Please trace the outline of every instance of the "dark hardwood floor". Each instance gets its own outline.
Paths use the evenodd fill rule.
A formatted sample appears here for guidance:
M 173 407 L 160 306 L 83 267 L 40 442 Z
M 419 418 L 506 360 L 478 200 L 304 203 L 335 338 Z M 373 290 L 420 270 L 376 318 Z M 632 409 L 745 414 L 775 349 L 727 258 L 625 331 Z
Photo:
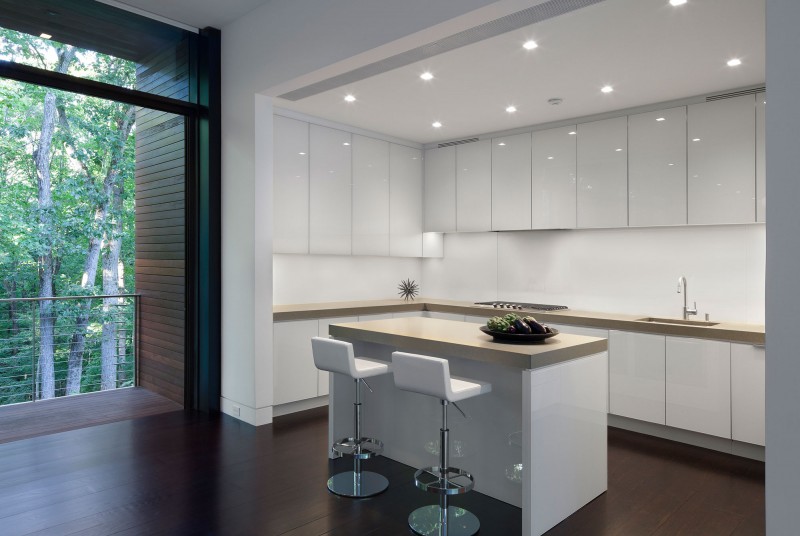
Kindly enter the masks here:
M 325 412 L 316 411 L 277 420 L 275 424 L 254 428 L 228 417 L 212 417 L 179 411 L 65 432 L 0 445 L 0 535 L 80 535 L 407 535 L 406 517 L 413 508 L 433 502 L 434 496 L 416 490 L 410 483 L 414 469 L 385 459 L 372 460 L 371 467 L 390 478 L 390 490 L 374 498 L 361 500 L 339 498 L 326 491 L 325 481 L 331 468 L 326 458 L 327 426 Z M 764 465 L 756 462 L 610 428 L 609 439 L 609 490 L 547 534 L 559 535 L 650 535 L 695 534 L 707 536 L 735 534 L 764 534 Z M 481 518 L 483 536 L 520 534 L 520 510 L 472 492 L 455 500 Z

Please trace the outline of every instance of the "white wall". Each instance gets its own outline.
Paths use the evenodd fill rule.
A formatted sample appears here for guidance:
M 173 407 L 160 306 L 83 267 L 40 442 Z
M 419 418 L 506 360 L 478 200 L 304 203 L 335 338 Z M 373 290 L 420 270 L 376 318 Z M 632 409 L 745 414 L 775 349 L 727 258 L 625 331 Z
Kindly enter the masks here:
M 766 534 L 779 535 L 798 533 L 798 506 L 800 502 L 800 376 L 800 352 L 797 341 L 800 322 L 800 215 L 797 208 L 800 201 L 800 106 L 797 99 L 800 94 L 800 37 L 800 3 L 796 0 L 767 0 L 767 74 L 768 102 L 766 120 L 766 136 L 767 202 L 769 209 L 767 228 L 767 331 L 766 386 L 767 390 L 766 427 Z
M 424 295 L 432 297 L 484 301 L 497 299 L 566 305 L 573 309 L 678 317 L 682 315 L 683 294 L 677 294 L 677 280 L 682 275 L 687 276 L 690 305 L 696 299 L 701 319 L 708 312 L 712 320 L 764 324 L 765 230 L 763 225 L 746 225 L 556 231 L 526 231 L 499 233 L 445 234 L 444 259 L 424 259 L 422 272 Z

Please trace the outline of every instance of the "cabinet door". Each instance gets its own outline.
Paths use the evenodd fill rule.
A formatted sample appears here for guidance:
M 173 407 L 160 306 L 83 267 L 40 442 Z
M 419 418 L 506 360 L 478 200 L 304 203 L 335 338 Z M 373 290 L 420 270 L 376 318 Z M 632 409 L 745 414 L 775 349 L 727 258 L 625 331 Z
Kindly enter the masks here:
M 352 201 L 353 205 L 352 220 L 352 254 L 357 255 L 389 255 L 389 197 L 390 193 L 389 178 L 389 142 L 358 135 L 352 135 Z
M 577 127 L 573 126 L 537 131 L 532 133 L 532 228 L 537 229 L 567 229 L 576 227 L 576 151 Z
M 382 313 L 380 314 L 376 314 L 358 315 L 358 321 L 361 322 L 367 321 L 378 320 L 393 319 L 393 313 Z
M 465 322 L 465 315 L 461 315 L 459 314 L 442 312 L 432 311 L 425 311 L 423 314 L 424 317 L 440 319 L 458 321 Z
M 309 252 L 309 123 L 274 115 L 273 212 L 273 251 L 277 253 L 297 253 L 304 254 Z
M 665 424 L 665 336 L 617 331 L 609 331 L 609 378 L 610 400 L 609 413 L 659 424 Z
M 732 439 L 754 444 L 765 446 L 765 348 L 742 344 L 731 344 L 731 367 Z
M 311 150 L 310 205 L 310 254 L 342 254 L 349 255 L 351 251 L 351 235 L 352 211 L 351 134 L 343 131 L 311 124 L 310 130 Z
M 730 439 L 731 435 L 730 343 L 687 338 L 666 337 L 666 425 Z
M 603 228 L 624 227 L 628 225 L 627 202 L 627 117 L 620 117 L 577 125 L 577 165 L 578 181 L 577 204 L 577 227 L 582 228 Z
M 766 189 L 765 146 L 765 117 L 766 95 L 764 92 L 756 94 L 756 221 L 761 222 L 765 222 L 766 216 Z
M 747 95 L 733 98 L 690 105 L 688 111 L 688 223 L 693 224 L 712 224 L 747 223 L 755 221 L 755 145 L 755 95 Z
M 311 338 L 318 335 L 318 320 L 304 320 L 300 321 L 277 322 L 273 324 L 274 346 L 273 376 L 274 398 L 274 404 L 277 405 L 316 397 L 318 392 L 318 371 L 314 364 L 311 343 Z
M 429 232 L 456 232 L 456 187 L 455 164 L 455 146 L 425 150 L 424 160 L 424 231 Z
M 320 319 L 318 321 L 318 332 L 320 337 L 329 337 L 329 327 L 331 324 L 355 322 L 359 321 L 357 316 L 353 316 L 351 317 L 340 317 Z M 317 370 L 317 396 L 329 395 L 329 377 L 330 373 L 327 371 Z
M 531 133 L 525 133 L 492 140 L 492 183 L 491 208 L 492 230 L 522 230 L 531 228 Z
M 650 226 L 687 224 L 686 131 L 686 107 L 678 107 L 666 110 L 628 116 L 629 226 Z
M 422 257 L 423 191 L 422 151 L 396 144 L 390 144 L 389 180 L 390 194 L 389 225 L 390 239 L 390 256 Z
M 482 140 L 475 142 L 456 146 L 456 172 L 457 184 L 456 188 L 457 210 L 456 222 L 458 232 L 475 232 L 491 230 L 491 187 L 492 181 L 491 156 L 491 140 Z

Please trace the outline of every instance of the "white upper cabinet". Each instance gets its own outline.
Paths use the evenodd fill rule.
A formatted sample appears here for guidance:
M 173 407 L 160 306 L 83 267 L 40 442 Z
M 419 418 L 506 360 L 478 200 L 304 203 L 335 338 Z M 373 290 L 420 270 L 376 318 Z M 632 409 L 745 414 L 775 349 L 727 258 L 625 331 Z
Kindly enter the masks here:
M 759 222 L 765 222 L 766 218 L 766 194 L 765 137 L 765 118 L 766 96 L 764 92 L 756 94 L 756 220 Z
M 665 424 L 665 336 L 659 335 L 614 331 L 609 332 L 609 413 L 659 424 Z
M 468 232 L 487 231 L 491 230 L 492 169 L 491 140 L 481 140 L 476 142 L 468 143 L 456 146 L 456 166 L 457 232 Z
M 389 166 L 389 142 L 358 135 L 352 135 L 352 254 L 389 256 L 389 221 L 390 201 Z
M 765 348 L 742 344 L 731 343 L 731 383 L 732 439 L 759 445 L 765 445 Z
M 629 225 L 638 226 L 679 225 L 687 223 L 686 126 L 686 107 L 679 107 L 670 109 L 628 116 L 628 152 Z
M 492 230 L 519 230 L 531 228 L 531 133 L 525 133 L 516 135 L 492 139 L 492 163 L 491 214 Z
M 576 227 L 576 149 L 577 127 L 573 126 L 537 131 L 532 133 L 532 229 L 567 229 Z
M 309 128 L 308 123 L 274 115 L 273 212 L 273 251 L 277 253 L 309 253 Z
M 628 223 L 627 204 L 627 117 L 620 117 L 577 125 L 577 163 L 578 183 L 577 206 L 577 227 L 582 228 L 603 228 L 626 227 Z
M 310 128 L 311 161 L 310 190 L 310 254 L 351 254 L 352 208 L 351 133 L 312 124 Z
M 456 199 L 455 146 L 444 147 L 426 150 L 424 160 L 424 231 L 429 232 L 456 232 Z
M 390 256 L 422 257 L 423 185 L 422 151 L 396 144 L 390 144 L 389 151 L 389 183 L 390 193 L 389 198 L 390 206 L 389 210 Z
M 756 118 L 755 95 L 747 95 L 733 98 L 696 104 L 688 106 L 688 223 L 695 224 L 747 223 L 755 221 L 755 142 Z

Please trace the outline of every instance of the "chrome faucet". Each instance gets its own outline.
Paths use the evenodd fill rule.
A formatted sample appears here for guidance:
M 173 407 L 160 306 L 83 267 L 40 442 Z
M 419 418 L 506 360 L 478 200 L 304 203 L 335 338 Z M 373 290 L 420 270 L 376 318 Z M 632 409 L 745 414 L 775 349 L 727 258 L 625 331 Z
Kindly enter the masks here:
M 693 308 L 689 308 L 687 304 L 688 300 L 688 296 L 687 281 L 685 276 L 681 276 L 678 280 L 677 294 L 683 292 L 684 296 L 683 311 L 683 319 L 688 321 L 689 317 L 698 313 L 697 309 L 696 300 Z

